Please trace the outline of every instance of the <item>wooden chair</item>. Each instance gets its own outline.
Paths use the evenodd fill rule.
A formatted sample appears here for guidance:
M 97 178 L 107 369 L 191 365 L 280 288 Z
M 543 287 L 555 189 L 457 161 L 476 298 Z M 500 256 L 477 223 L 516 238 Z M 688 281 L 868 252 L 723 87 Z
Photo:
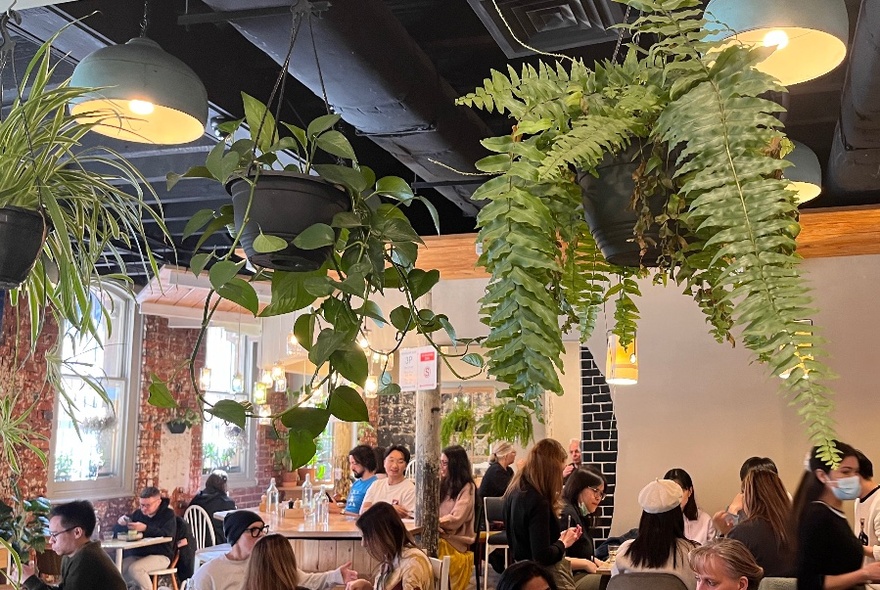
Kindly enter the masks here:
M 688 590 L 686 584 L 677 576 L 671 573 L 659 572 L 632 572 L 614 576 L 608 581 L 607 590 Z
M 216 539 L 214 529 L 210 515 L 201 507 L 196 505 L 192 505 L 185 510 L 184 519 L 189 525 L 196 543 L 196 551 L 216 544 Z
M 498 497 L 487 497 L 483 499 L 484 501 L 484 507 L 483 512 L 485 520 L 485 528 L 487 535 L 485 542 L 485 558 L 483 564 L 483 590 L 488 590 L 488 582 L 489 554 L 496 549 L 500 549 L 504 551 L 505 563 L 507 563 L 509 546 L 505 531 L 491 533 L 491 522 L 503 522 L 503 499 Z
M 435 583 L 435 590 L 449 590 L 450 574 L 450 558 L 448 555 L 440 559 L 429 557 L 432 567 Z
M 148 572 L 148 574 L 152 580 L 152 590 L 158 590 L 159 578 L 162 576 L 166 575 L 170 577 L 173 590 L 180 590 L 177 578 L 177 565 L 179 558 L 179 550 L 176 549 L 172 560 L 168 568 Z M 186 543 L 185 537 L 181 542 Z

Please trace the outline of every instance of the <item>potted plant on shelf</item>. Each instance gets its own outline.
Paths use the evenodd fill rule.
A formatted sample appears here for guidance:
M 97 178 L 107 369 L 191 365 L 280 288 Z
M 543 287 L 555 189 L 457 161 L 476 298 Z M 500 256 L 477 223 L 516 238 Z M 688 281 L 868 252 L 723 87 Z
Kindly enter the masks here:
M 169 432 L 176 434 L 180 434 L 186 431 L 186 429 L 191 428 L 201 422 L 202 418 L 201 414 L 191 408 L 178 407 L 175 411 L 173 416 L 170 420 L 166 422 Z
M 358 161 L 346 137 L 332 129 L 339 116 L 326 114 L 303 128 L 275 121 L 265 104 L 244 95 L 245 111 L 249 137 L 219 144 L 207 157 L 205 164 L 180 175 L 169 174 L 170 186 L 182 178 L 201 177 L 248 187 L 249 195 L 243 213 L 230 206 L 198 212 L 185 229 L 185 236 L 199 234 L 198 246 L 216 232 L 236 224 L 232 247 L 222 255 L 214 252 L 198 254 L 192 257 L 191 270 L 198 275 L 207 267 L 212 289 L 208 296 L 220 295 L 262 318 L 301 311 L 293 330 L 315 368 L 305 387 L 306 395 L 296 397 L 287 408 L 271 416 L 289 430 L 287 437 L 292 469 L 303 466 L 313 458 L 317 449 L 315 440 L 327 426 L 331 414 L 344 421 L 368 421 L 368 411 L 360 393 L 369 374 L 368 353 L 356 344 L 368 321 L 396 327 L 395 350 L 409 332 L 416 331 L 433 344 L 432 333 L 444 329 L 454 341 L 455 333 L 446 316 L 418 306 L 417 301 L 439 281 L 439 271 L 416 269 L 418 246 L 422 241 L 401 210 L 420 200 L 429 210 L 436 224 L 438 214 L 428 200 L 414 194 L 408 184 L 399 177 L 376 178 L 375 172 Z M 234 250 L 250 227 L 256 185 L 266 173 L 263 167 L 278 166 L 288 150 L 299 153 L 298 175 L 313 172 L 345 196 L 345 203 L 323 222 L 313 223 L 295 235 L 271 233 L 259 222 L 249 258 L 259 271 L 248 279 L 238 276 L 247 261 L 235 259 Z M 242 427 L 247 417 L 256 417 L 250 404 L 226 400 L 212 404 L 201 398 L 208 412 Z M 297 263 L 282 270 L 271 260 L 271 256 L 295 256 L 290 247 L 308 253 L 321 252 L 311 265 Z M 386 316 L 373 299 L 389 289 L 402 292 L 405 302 Z M 261 310 L 251 281 L 270 281 L 271 302 Z M 317 164 L 314 157 L 321 151 L 346 160 L 345 164 Z M 175 400 L 154 381 L 154 400 L 173 405 Z M 306 408 L 313 392 L 325 386 L 329 392 L 325 401 Z M 399 391 L 397 385 L 383 381 L 381 394 Z M 202 328 L 207 328 L 213 306 L 206 305 Z M 227 131 L 239 130 L 241 121 L 223 127 Z M 310 211 L 296 211 L 298 216 L 312 219 Z M 190 363 L 192 378 L 195 383 L 194 362 Z
M 638 314 L 639 277 L 653 276 L 655 282 L 675 281 L 702 308 L 716 340 L 734 342 L 733 331 L 775 375 L 794 370 L 783 382 L 804 417 L 810 439 L 823 447 L 825 459 L 833 460 L 833 430 L 825 380 L 830 374 L 820 358 L 818 338 L 798 320 L 811 316 L 809 290 L 799 275 L 795 239 L 799 230 L 796 199 L 780 178 L 787 142 L 774 115 L 783 108 L 762 96 L 784 90 L 777 81 L 755 69 L 761 50 L 709 43 L 700 0 L 618 0 L 641 13 L 634 23 L 621 26 L 636 39 L 654 41 L 647 49 L 631 43 L 622 63 L 614 59 L 591 68 L 578 60 L 493 73 L 484 85 L 458 103 L 509 114 L 515 121 L 511 134 L 482 141 L 493 154 L 477 163 L 480 169 L 495 176 L 476 191 L 473 199 L 488 202 L 477 217 L 483 251 L 480 261 L 491 275 L 481 310 L 491 330 L 486 342 L 491 373 L 506 386 L 498 413 L 540 412 L 544 390 L 562 393 L 556 370 L 561 368 L 562 331 L 578 326 L 585 340 L 591 332 L 599 305 L 614 302 L 614 331 L 623 346 L 633 342 Z M 612 197 L 602 192 L 587 204 L 577 179 L 586 175 L 606 177 L 613 162 L 632 165 L 622 197 L 632 216 L 628 239 L 636 250 L 636 268 L 613 264 L 598 246 L 583 214 Z M 798 352 L 810 345 L 809 357 Z

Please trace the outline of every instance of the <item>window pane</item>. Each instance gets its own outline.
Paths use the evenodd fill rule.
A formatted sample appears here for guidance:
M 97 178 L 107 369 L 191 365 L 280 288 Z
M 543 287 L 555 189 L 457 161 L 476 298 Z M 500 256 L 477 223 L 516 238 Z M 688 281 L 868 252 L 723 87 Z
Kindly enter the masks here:
M 246 339 L 238 333 L 219 327 L 210 327 L 207 332 L 205 345 L 206 353 L 205 366 L 211 370 L 210 385 L 205 394 L 206 401 L 213 403 L 225 399 L 239 401 L 247 398 L 245 393 L 233 391 L 233 377 L 243 372 L 242 363 L 243 350 L 239 347 L 244 345 Z M 202 438 L 203 450 L 203 473 L 209 473 L 215 469 L 222 469 L 231 474 L 244 473 L 248 454 L 248 433 L 236 426 L 230 425 L 219 419 L 214 418 L 204 422 Z

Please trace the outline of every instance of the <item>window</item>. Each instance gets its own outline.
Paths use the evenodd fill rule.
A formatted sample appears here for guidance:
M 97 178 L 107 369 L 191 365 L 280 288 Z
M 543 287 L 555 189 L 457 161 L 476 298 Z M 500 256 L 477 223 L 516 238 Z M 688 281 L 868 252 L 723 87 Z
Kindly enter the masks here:
M 95 318 L 99 325 L 100 339 L 81 335 L 68 325 L 61 332 L 62 381 L 67 398 L 59 393 L 56 397 L 48 489 L 53 496 L 66 498 L 81 497 L 85 491 L 89 497 L 112 497 L 130 489 L 135 428 L 124 428 L 124 424 L 133 423 L 135 407 L 131 393 L 137 380 L 139 363 L 132 359 L 140 359 L 140 346 L 134 346 L 135 324 L 134 303 L 122 289 L 104 284 L 102 292 L 92 294 L 93 299 L 100 300 L 108 311 L 108 317 L 102 317 L 96 305 Z M 89 384 L 89 380 L 99 383 L 106 393 L 106 399 Z
M 246 352 L 251 344 L 245 335 L 221 327 L 213 326 L 208 328 L 205 339 L 206 345 L 205 365 L 210 371 L 210 381 L 205 389 L 205 397 L 208 402 L 215 403 L 223 399 L 242 401 L 247 399 L 246 390 L 250 375 L 245 363 Z M 253 462 L 248 460 L 251 445 L 251 428 L 249 423 L 245 430 L 216 418 L 210 418 L 204 422 L 202 441 L 203 456 L 202 473 L 207 474 L 218 468 L 227 471 L 231 480 L 240 479 L 253 476 L 249 467 Z

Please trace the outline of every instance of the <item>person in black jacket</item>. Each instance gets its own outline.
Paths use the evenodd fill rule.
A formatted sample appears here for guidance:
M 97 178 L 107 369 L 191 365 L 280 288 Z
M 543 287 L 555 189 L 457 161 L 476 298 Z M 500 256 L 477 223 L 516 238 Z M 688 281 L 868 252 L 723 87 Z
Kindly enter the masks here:
M 570 474 L 563 488 L 562 496 L 564 503 L 560 519 L 560 530 L 576 525 L 580 526 L 584 533 L 566 550 L 566 556 L 570 562 L 576 584 L 577 590 L 598 589 L 601 581 L 601 576 L 595 573 L 600 565 L 606 565 L 595 557 L 594 541 L 588 532 L 594 528 L 594 515 L 605 496 L 606 481 L 602 475 L 590 469 L 581 468 Z
M 93 590 L 99 588 L 103 590 L 126 590 L 125 582 L 113 562 L 102 548 L 100 542 L 90 540 L 96 524 L 94 508 L 89 501 L 76 501 L 56 506 L 50 511 L 48 542 L 51 549 L 62 557 L 61 568 L 61 583 L 57 586 L 48 586 L 36 575 L 34 565 L 30 563 L 23 565 L 20 575 L 12 567 L 9 575 L 13 582 L 20 581 L 24 589 L 31 590 Z
M 204 509 L 208 514 L 212 523 L 217 544 L 221 544 L 226 542 L 221 521 L 214 518 L 214 512 L 236 509 L 235 501 L 227 495 L 227 483 L 228 477 L 226 472 L 222 470 L 214 470 L 207 478 L 204 489 L 199 492 L 191 501 L 189 506 L 196 505 Z
M 123 559 L 123 576 L 128 584 L 137 586 L 142 590 L 152 590 L 152 583 L 148 571 L 167 568 L 174 554 L 174 540 L 177 536 L 176 516 L 170 507 L 168 498 L 162 498 L 158 488 L 150 486 L 143 489 L 139 496 L 139 508 L 130 515 L 123 515 L 118 520 L 118 529 L 139 531 L 145 537 L 172 537 L 169 542 L 126 550 Z
M 533 560 L 550 569 L 560 590 L 573 590 L 574 584 L 569 563 L 565 558 L 565 551 L 583 534 L 580 525 L 561 530 L 558 519 L 562 508 L 560 493 L 562 485 L 562 472 L 568 455 L 560 443 L 551 439 L 542 439 L 530 451 L 525 465 L 514 477 L 506 493 L 503 512 L 508 541 L 515 561 Z
M 505 441 L 496 441 L 492 448 L 492 453 L 489 460 L 490 464 L 481 481 L 478 492 L 480 498 L 503 496 L 515 473 L 510 466 L 516 460 L 516 451 L 510 443 Z

